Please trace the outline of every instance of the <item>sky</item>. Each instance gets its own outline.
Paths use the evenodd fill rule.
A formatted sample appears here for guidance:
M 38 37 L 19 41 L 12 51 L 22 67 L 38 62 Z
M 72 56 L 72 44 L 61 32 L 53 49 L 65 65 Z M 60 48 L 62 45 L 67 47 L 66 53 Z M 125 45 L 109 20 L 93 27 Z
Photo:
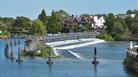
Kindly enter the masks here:
M 69 13 L 70 15 L 75 14 L 73 15 L 90 14 L 90 15 L 97 14 L 106 14 L 111 12 L 115 14 L 121 13 L 125 13 L 128 9 L 134 10 L 132 9 L 138 9 L 138 0 L 0 0 L 0 16 L 5 17 L 11 17 L 16 18 L 16 16 L 23 16 L 28 17 L 32 19 L 36 19 L 38 15 L 41 11 L 43 9 L 45 9 L 47 15 L 50 15 L 52 10 L 58 10 L 62 9 Z

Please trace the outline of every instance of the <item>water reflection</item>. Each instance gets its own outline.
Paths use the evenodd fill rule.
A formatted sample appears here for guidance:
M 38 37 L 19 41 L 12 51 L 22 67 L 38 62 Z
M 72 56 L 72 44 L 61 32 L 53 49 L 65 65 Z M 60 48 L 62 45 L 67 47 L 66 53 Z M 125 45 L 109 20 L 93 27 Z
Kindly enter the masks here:
M 93 64 L 94 76 L 97 77 L 97 64 Z
M 48 65 L 48 69 L 49 77 L 52 77 L 52 64 L 46 64 Z

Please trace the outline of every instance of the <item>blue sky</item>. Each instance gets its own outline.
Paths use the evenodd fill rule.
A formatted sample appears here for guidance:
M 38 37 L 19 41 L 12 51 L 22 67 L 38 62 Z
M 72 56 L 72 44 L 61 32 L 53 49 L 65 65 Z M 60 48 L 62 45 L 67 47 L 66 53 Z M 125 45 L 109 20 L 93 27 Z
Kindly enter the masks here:
M 25 16 L 30 18 L 33 19 L 37 18 L 38 14 L 40 13 L 42 9 L 46 9 L 45 10 L 48 16 L 49 14 L 50 16 L 52 9 L 57 10 L 62 9 L 69 13 L 70 14 L 75 14 L 79 15 L 84 13 L 91 14 L 100 14 L 107 13 L 111 12 L 116 14 L 119 13 L 124 13 L 129 9 L 138 9 L 138 0 L 0 0 L 0 16 L 5 17 L 13 17 L 15 18 L 17 16 Z

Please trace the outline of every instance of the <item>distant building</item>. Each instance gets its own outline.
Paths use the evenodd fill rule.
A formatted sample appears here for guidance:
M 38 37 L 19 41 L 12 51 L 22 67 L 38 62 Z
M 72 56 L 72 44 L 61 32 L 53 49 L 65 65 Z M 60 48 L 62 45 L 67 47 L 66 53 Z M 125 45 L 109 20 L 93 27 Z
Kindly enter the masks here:
M 2 32 L 3 31 L 0 31 L 0 35 Z
M 97 31 L 101 30 L 104 26 L 105 20 L 105 14 L 98 14 L 100 15 L 96 15 L 92 16 L 94 15 L 88 16 L 90 15 L 82 16 L 78 16 L 80 17 L 75 16 L 74 18 L 74 15 L 65 17 L 61 20 L 65 28 L 69 28 L 70 32 L 78 31 L 73 29 L 77 26 L 83 28 L 81 29 L 85 29 L 88 25 L 92 26 L 93 29 Z
M 119 14 L 115 16 L 117 17 L 121 17 L 119 18 L 125 19 L 127 17 L 132 17 L 133 18 L 137 15 L 135 14 Z
M 128 14 L 128 16 L 134 18 L 136 15 L 137 14 Z
M 105 15 L 96 15 L 94 16 L 93 17 L 93 21 L 92 26 L 94 29 L 95 30 L 99 31 L 100 30 L 104 27 L 105 19 Z
M 88 25 L 92 24 L 93 20 L 94 19 L 89 16 L 80 16 L 78 19 L 78 23 L 80 27 L 86 27 Z
M 63 18 L 62 21 L 63 25 L 65 28 L 69 28 L 70 30 L 70 32 L 72 32 L 74 27 L 76 26 L 78 22 L 77 17 L 74 17 L 74 15 L 70 16 L 68 16 Z

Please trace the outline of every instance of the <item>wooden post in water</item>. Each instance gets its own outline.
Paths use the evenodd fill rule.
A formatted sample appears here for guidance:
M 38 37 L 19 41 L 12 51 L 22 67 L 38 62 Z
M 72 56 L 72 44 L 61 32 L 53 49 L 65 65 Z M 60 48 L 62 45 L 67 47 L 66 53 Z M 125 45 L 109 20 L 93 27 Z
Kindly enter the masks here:
M 19 49 L 18 47 L 18 59 L 15 61 L 20 63 L 24 61 L 21 59 L 20 47 Z
M 14 60 L 13 48 L 12 43 L 12 36 L 10 39 L 10 46 L 11 50 L 10 57 L 11 60 Z
M 99 64 L 99 61 L 97 61 L 97 51 L 95 46 L 94 51 L 94 61 L 93 59 L 92 64 Z
M 6 58 L 9 58 L 9 50 L 8 39 L 6 37 L 6 42 L 5 49 L 4 53 Z
M 49 52 L 48 50 L 49 54 L 49 55 L 48 59 L 47 64 L 53 64 L 53 61 L 51 59 L 52 47 L 48 46 L 49 50 L 48 48 Z

